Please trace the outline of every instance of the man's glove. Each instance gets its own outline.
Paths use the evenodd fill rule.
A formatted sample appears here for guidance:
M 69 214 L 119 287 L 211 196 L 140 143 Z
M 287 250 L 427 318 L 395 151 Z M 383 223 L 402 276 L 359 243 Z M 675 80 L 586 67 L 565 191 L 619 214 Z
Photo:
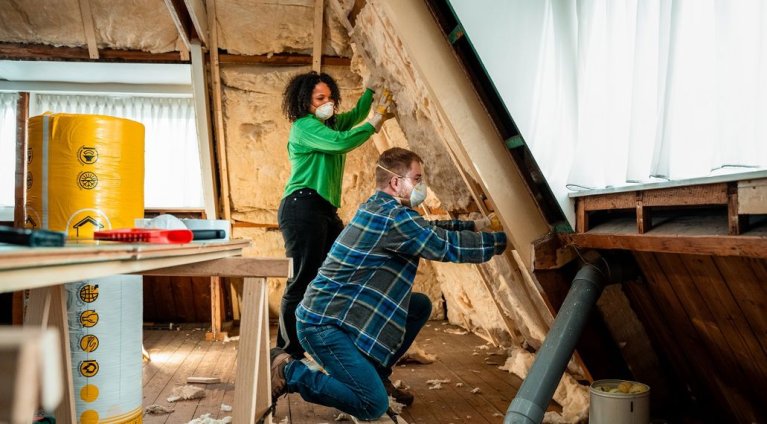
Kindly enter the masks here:
M 503 231 L 502 225 L 494 212 L 487 216 L 474 220 L 475 231 L 498 232 Z

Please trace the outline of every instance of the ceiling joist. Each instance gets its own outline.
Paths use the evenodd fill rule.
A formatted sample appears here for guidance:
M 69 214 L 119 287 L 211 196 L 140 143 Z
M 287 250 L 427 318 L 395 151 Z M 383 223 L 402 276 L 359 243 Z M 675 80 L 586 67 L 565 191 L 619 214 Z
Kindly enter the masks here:
M 319 73 L 321 70 L 321 62 L 323 38 L 324 21 L 324 0 L 315 0 L 314 13 L 314 31 L 312 68 L 314 71 Z
M 0 43 L 0 59 L 15 60 L 59 60 L 82 61 L 93 61 L 87 48 L 78 47 L 56 47 L 48 45 L 38 44 L 4 43 Z M 98 61 L 128 62 L 171 63 L 184 62 L 178 52 L 156 53 L 134 50 L 100 49 Z
M 292 54 L 253 55 L 255 56 L 247 55 L 219 54 L 219 62 L 222 64 L 233 64 L 246 65 L 259 64 L 282 65 L 312 65 L 314 57 L 310 55 Z M 352 60 L 346 57 L 332 56 L 322 56 L 321 63 L 324 66 L 350 66 Z

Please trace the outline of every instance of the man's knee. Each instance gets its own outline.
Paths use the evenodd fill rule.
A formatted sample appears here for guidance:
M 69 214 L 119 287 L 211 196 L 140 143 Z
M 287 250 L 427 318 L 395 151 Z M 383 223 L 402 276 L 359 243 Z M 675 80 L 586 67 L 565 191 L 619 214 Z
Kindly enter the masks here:
M 388 395 L 383 389 L 372 394 L 366 405 L 363 412 L 356 418 L 364 420 L 374 420 L 379 418 L 385 414 L 389 407 L 389 400 Z
M 427 316 L 427 317 L 431 315 L 432 307 L 431 301 L 428 296 L 422 293 L 414 292 L 411 295 L 410 304 L 410 308 L 414 313 L 414 315 L 423 316 L 423 315 Z

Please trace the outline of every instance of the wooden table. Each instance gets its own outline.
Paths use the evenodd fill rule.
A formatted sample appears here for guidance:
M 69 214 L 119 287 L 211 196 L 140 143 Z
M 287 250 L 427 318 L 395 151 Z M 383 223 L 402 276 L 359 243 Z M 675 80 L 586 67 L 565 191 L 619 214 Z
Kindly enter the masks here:
M 148 244 L 141 243 L 133 244 L 106 242 L 74 243 L 61 248 L 34 248 L 0 245 L 0 293 L 30 289 L 30 296 L 24 325 L 58 328 L 63 341 L 61 354 L 65 381 L 64 399 L 56 411 L 57 419 L 64 424 L 76 423 L 67 319 L 66 302 L 63 284 L 75 281 L 128 273 L 154 275 L 244 277 L 243 307 L 233 420 L 237 423 L 253 423 L 271 404 L 270 391 L 267 277 L 289 277 L 292 271 L 292 263 L 290 258 L 242 258 L 242 249 L 251 245 L 248 240 L 233 240 L 213 242 L 198 242 L 180 245 Z

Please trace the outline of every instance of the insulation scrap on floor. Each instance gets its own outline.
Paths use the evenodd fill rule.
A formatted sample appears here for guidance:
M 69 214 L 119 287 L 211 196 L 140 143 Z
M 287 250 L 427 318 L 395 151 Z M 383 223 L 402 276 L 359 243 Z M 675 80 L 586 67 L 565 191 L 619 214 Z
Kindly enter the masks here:
M 443 331 L 448 334 L 460 335 L 464 335 L 468 334 L 468 331 L 458 328 L 447 328 Z
M 428 389 L 431 390 L 438 390 L 442 388 L 442 384 L 446 384 L 451 382 L 451 380 L 449 379 L 431 379 L 426 381 L 426 384 L 429 385 Z
M 415 341 L 405 354 L 401 358 L 398 363 L 402 364 L 403 363 L 412 362 L 424 364 L 428 364 L 432 363 L 437 359 L 437 355 L 425 352 Z
M 221 419 L 211 418 L 211 413 L 206 413 L 197 418 L 193 419 L 186 424 L 227 424 L 232 422 L 232 417 L 228 416 Z
M 175 387 L 167 399 L 168 402 L 175 402 L 179 400 L 184 400 L 199 399 L 205 397 L 205 390 L 197 386 L 187 385 Z
M 153 405 L 146 406 L 144 410 L 145 414 L 155 415 L 168 414 L 174 412 L 174 409 L 160 405 L 156 404 L 151 404 Z
M 231 405 L 228 405 L 224 403 L 222 403 L 220 407 L 220 410 L 226 412 L 231 412 L 233 409 Z

